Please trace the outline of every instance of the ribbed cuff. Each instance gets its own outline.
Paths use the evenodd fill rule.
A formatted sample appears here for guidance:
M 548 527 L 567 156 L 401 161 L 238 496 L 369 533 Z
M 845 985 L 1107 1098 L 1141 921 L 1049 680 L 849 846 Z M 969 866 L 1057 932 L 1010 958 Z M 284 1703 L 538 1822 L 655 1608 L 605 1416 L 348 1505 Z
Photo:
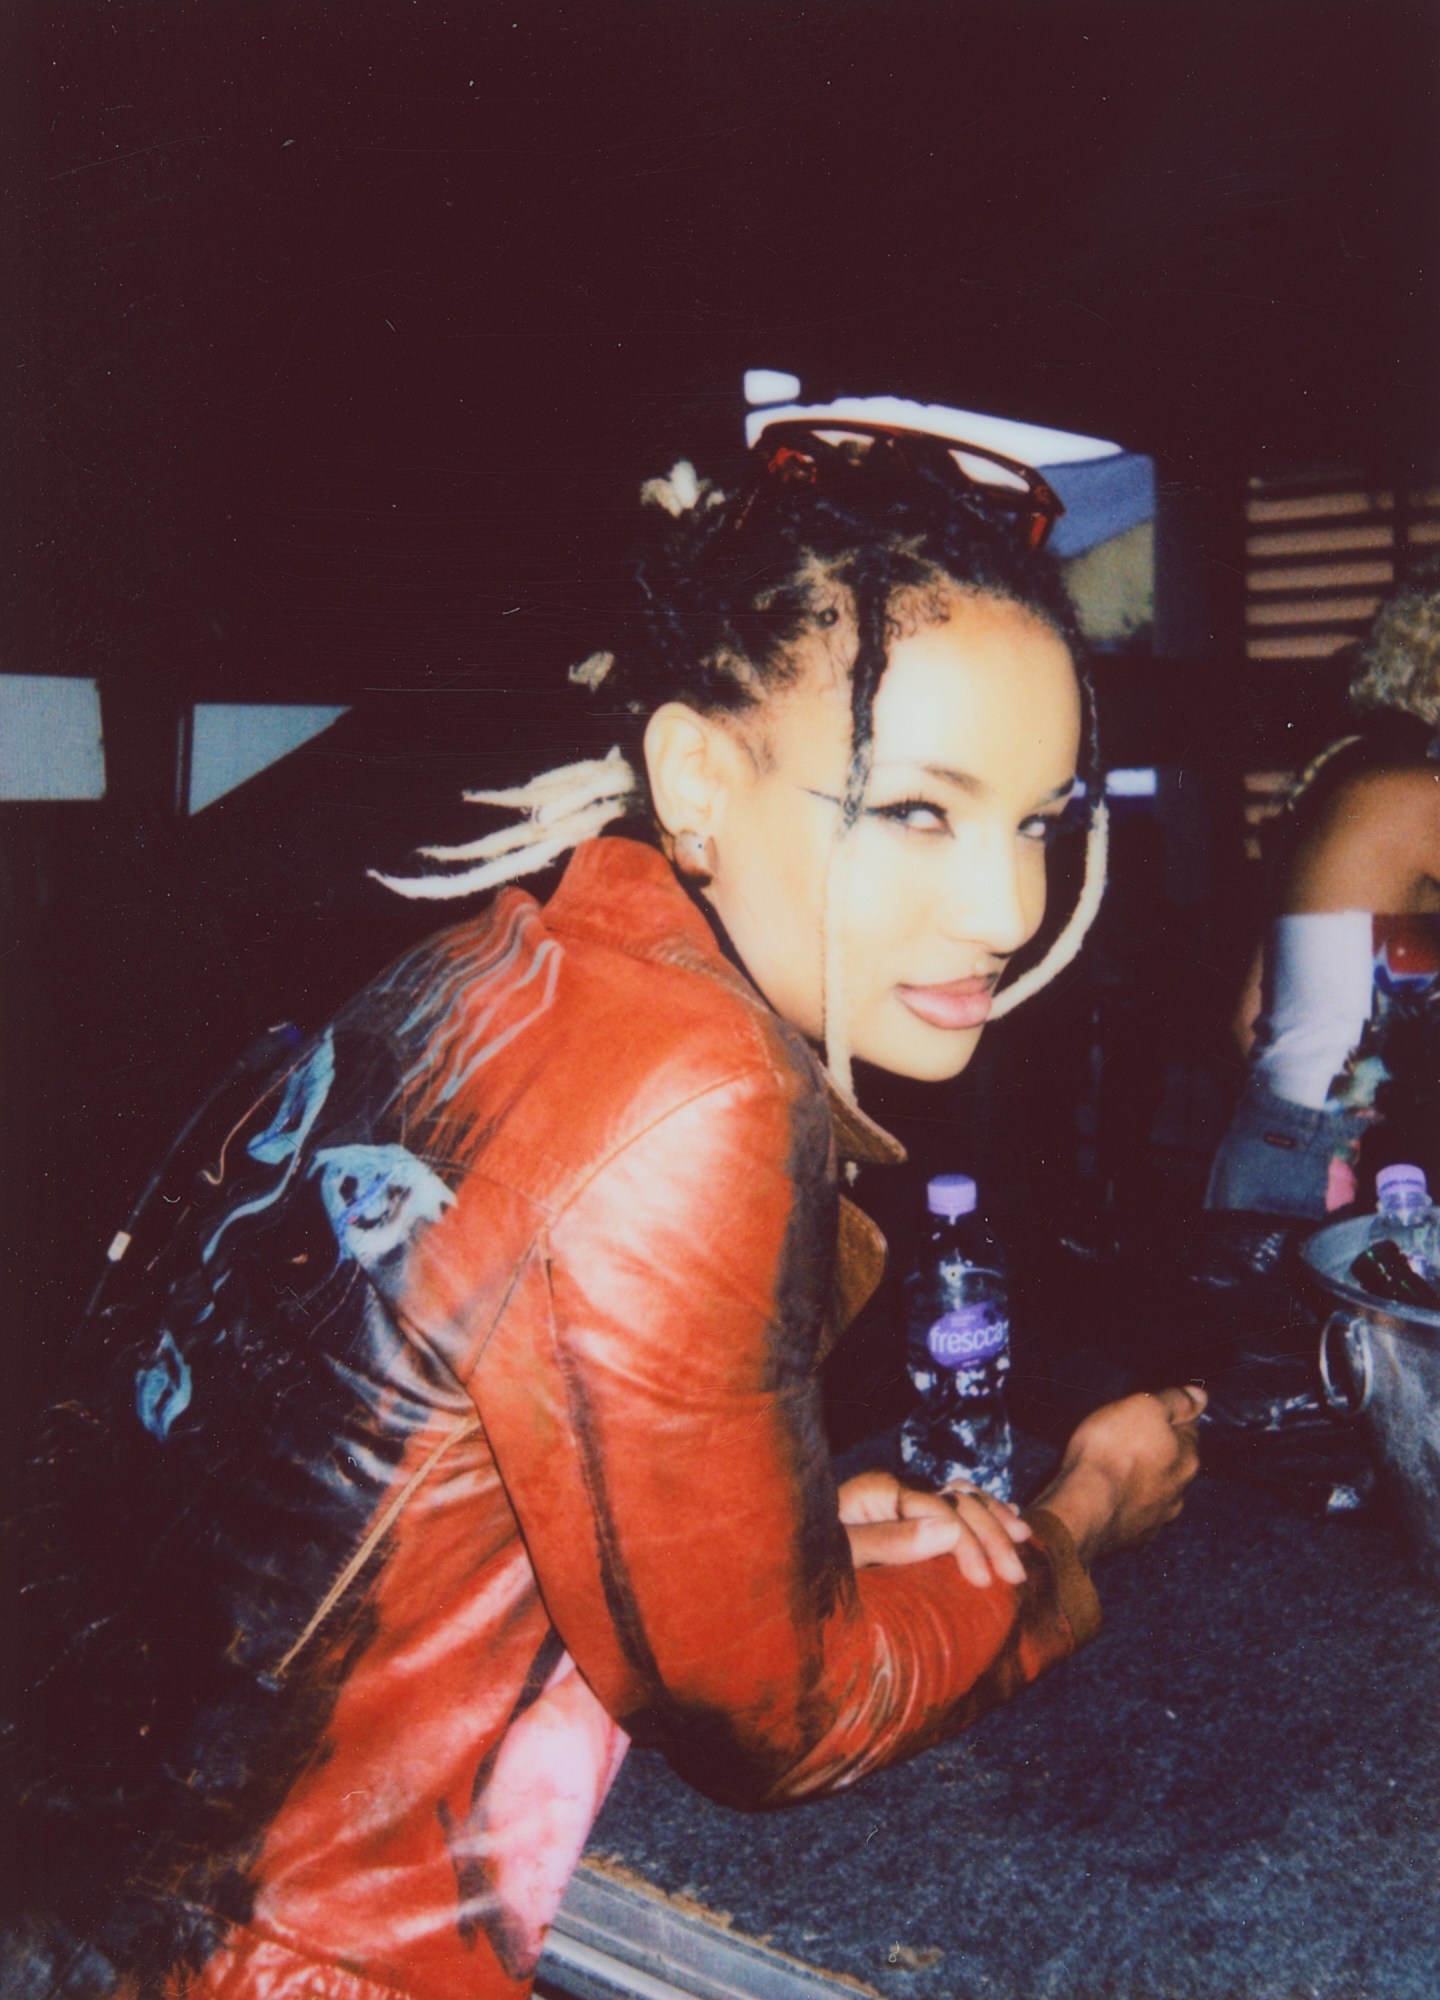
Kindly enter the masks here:
M 1100 1631 L 1103 1620 L 1099 1598 L 1088 1573 L 1081 1561 L 1070 1533 L 1057 1516 L 1042 1507 L 1025 1511 L 1023 1517 L 1031 1526 L 1051 1565 L 1060 1611 L 1070 1629 L 1075 1651 L 1087 1643 Z

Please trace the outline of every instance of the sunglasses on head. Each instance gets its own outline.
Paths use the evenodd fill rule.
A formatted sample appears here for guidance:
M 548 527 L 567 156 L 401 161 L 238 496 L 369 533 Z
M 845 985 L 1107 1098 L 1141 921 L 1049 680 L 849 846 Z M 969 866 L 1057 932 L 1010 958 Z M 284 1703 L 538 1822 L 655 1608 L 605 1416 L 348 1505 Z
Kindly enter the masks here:
M 858 467 L 876 468 L 877 458 L 899 470 L 929 469 L 962 494 L 1011 516 L 1030 549 L 1041 548 L 1065 508 L 1054 490 L 1036 469 L 974 444 L 881 424 L 850 420 L 782 419 L 767 426 L 751 449 L 754 483 L 735 523 L 741 525 L 762 493 L 780 487 L 823 487 L 849 478 Z

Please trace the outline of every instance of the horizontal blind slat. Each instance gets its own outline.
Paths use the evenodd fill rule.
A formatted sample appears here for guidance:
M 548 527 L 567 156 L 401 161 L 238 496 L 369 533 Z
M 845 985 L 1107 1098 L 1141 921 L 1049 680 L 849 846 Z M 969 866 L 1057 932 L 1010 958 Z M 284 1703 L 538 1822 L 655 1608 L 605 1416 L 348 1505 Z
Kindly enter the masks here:
M 1319 554 L 1368 549 L 1390 548 L 1395 540 L 1392 525 L 1375 523 L 1341 528 L 1300 530 L 1252 535 L 1246 538 L 1246 551 L 1249 556 Z
M 1394 511 L 1394 495 L 1389 491 L 1348 490 L 1289 497 L 1250 500 L 1246 505 L 1246 518 L 1255 523 L 1294 521 L 1306 519 L 1359 515 L 1388 514 Z
M 1301 634 L 1283 637 L 1247 637 L 1245 649 L 1247 657 L 1258 660 L 1273 659 L 1322 659 L 1331 657 L 1354 644 L 1354 633 L 1329 632 Z
M 1311 624 L 1332 621 L 1369 621 L 1382 601 L 1378 596 L 1343 598 L 1317 593 L 1314 597 L 1287 602 L 1253 603 L 1246 607 L 1246 623 L 1272 625 Z
M 1249 592 L 1271 592 L 1350 587 L 1367 584 L 1389 585 L 1393 580 L 1393 564 L 1387 559 L 1369 561 L 1343 562 L 1317 562 L 1311 565 L 1252 568 L 1246 574 L 1246 587 Z

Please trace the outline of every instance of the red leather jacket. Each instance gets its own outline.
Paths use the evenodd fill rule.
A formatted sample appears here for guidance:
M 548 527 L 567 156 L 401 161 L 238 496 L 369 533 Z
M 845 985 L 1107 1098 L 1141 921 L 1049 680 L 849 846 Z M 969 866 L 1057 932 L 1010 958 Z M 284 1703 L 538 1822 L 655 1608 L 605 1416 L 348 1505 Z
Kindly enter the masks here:
M 548 907 L 510 889 L 482 915 L 430 941 L 357 1000 L 198 1165 L 173 1242 L 149 1264 L 145 1300 L 111 1310 L 104 1361 L 52 1431 L 47 1456 L 94 1524 L 107 1477 L 131 1516 L 109 1539 L 147 1552 L 102 1638 L 75 1639 L 79 1600 L 70 1600 L 54 1701 L 91 1703 L 90 1764 L 116 1775 L 110 1843 L 86 1879 L 124 1872 L 123 1895 L 90 1920 L 90 1934 L 140 1982 L 205 1996 L 468 2000 L 525 1994 L 547 1925 L 629 1736 L 660 1745 L 690 1781 L 725 1802 L 758 1807 L 825 1792 L 944 1737 L 1073 1650 L 1099 1623 L 1094 1594 L 1059 1523 L 1038 1514 L 1023 1588 L 974 1589 L 951 1561 L 852 1572 L 821 1427 L 817 1361 L 879 1275 L 879 1234 L 837 1191 L 837 1157 L 896 1159 L 896 1143 L 832 1096 L 812 1055 L 730 964 L 658 853 L 608 838 L 580 848 Z

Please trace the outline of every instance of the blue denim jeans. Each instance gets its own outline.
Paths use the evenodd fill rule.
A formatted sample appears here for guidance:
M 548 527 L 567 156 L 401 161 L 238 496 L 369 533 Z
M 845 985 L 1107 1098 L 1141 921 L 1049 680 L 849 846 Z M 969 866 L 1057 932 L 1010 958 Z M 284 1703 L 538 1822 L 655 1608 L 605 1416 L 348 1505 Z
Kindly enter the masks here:
M 1326 1215 L 1331 1163 L 1337 1156 L 1353 1158 L 1362 1134 L 1373 1121 L 1373 1112 L 1312 1110 L 1281 1097 L 1252 1075 L 1213 1161 L 1204 1203 L 1207 1210 L 1247 1210 L 1320 1219 Z

